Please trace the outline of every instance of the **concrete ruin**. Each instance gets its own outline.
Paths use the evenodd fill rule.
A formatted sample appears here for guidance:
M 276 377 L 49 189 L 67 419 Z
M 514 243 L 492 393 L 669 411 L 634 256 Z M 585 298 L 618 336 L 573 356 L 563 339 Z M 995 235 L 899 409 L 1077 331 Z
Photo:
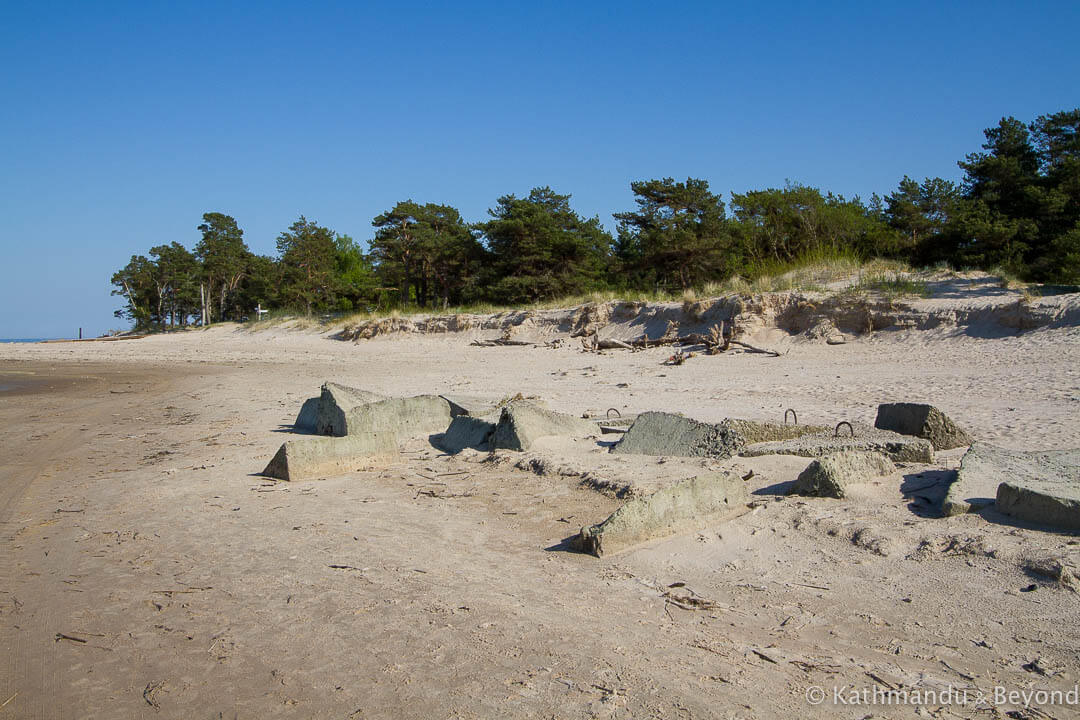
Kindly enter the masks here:
M 742 444 L 735 430 L 722 424 L 712 424 L 701 422 L 679 415 L 661 412 L 647 412 L 639 415 L 629 429 L 611 449 L 613 453 L 694 457 L 707 457 L 715 459 L 725 459 L 734 455 Z
M 728 472 L 721 472 L 684 480 L 647 496 L 629 501 L 600 524 L 584 527 L 572 543 L 576 549 L 599 556 L 620 551 L 649 540 L 689 531 L 728 519 L 746 511 L 747 493 L 744 481 L 736 475 Z
M 451 416 L 455 418 L 463 415 L 477 417 L 488 415 L 498 410 L 498 403 L 496 402 L 473 396 L 453 394 L 442 394 L 438 395 L 449 403 Z
M 314 397 L 306 400 L 303 404 L 293 425 L 293 429 L 300 432 L 311 433 L 315 433 L 317 429 L 318 415 L 321 399 L 320 397 Z
M 827 433 L 833 430 L 825 426 L 813 425 L 783 424 L 729 418 L 720 423 L 735 432 L 740 446 L 765 442 L 793 440 L 806 435 Z
M 318 406 L 315 432 L 322 435 L 328 435 L 340 437 L 350 434 L 349 423 L 349 413 L 355 409 L 387 398 L 379 394 L 330 382 L 323 383 Z
M 974 439 L 954 423 L 948 416 L 932 405 L 913 403 L 888 403 L 879 405 L 875 423 L 876 428 L 929 440 L 936 451 L 951 449 L 970 445 Z
M 335 431 L 348 430 L 344 436 L 292 440 L 285 442 L 263 472 L 267 476 L 287 480 L 293 480 L 345 472 L 351 469 L 360 457 L 391 452 L 404 440 L 410 437 L 440 433 L 451 423 L 450 404 L 443 398 L 432 395 L 384 399 L 361 403 L 367 394 L 327 382 L 320 397 L 319 420 L 331 420 Z M 356 401 L 346 410 L 341 404 Z
M 261 474 L 268 477 L 288 481 L 295 481 L 342 474 L 355 470 L 360 458 L 394 452 L 397 448 L 397 439 L 390 434 L 370 435 L 355 435 L 343 437 L 316 437 L 285 441 Z
M 981 442 L 975 442 L 963 457 L 956 479 L 948 488 L 943 506 L 944 515 L 954 515 L 978 511 L 993 505 L 1000 512 L 1023 521 L 1074 532 L 1080 531 L 1080 449 L 1055 451 L 1020 451 L 1003 449 Z
M 846 451 L 831 454 L 815 460 L 799 475 L 789 493 L 820 497 L 845 498 L 848 486 L 868 482 L 875 477 L 890 475 L 896 471 L 895 465 L 879 452 Z
M 633 417 L 608 419 L 600 419 L 594 420 L 600 429 L 602 434 L 624 434 L 632 425 L 636 420 L 636 416 Z
M 1021 520 L 1066 531 L 1080 533 L 1080 479 L 1074 475 L 1072 481 L 1048 481 L 1044 479 L 1034 482 L 1030 479 L 1025 479 L 1022 484 L 1004 482 L 999 485 L 996 496 L 996 508 L 1003 513 Z M 1078 467 L 1074 461 L 1074 468 Z
M 423 434 L 432 434 L 444 431 L 451 421 L 450 404 L 442 398 L 434 395 L 420 395 L 406 398 L 390 398 L 353 406 L 340 415 L 342 419 L 338 429 L 345 429 L 345 435 L 389 433 L 401 438 Z M 335 432 L 334 436 L 342 436 Z
M 849 437 L 845 434 L 838 436 L 833 428 L 819 433 L 812 433 L 790 440 L 766 442 L 748 445 L 739 450 L 740 455 L 748 457 L 776 454 L 782 454 L 816 458 L 838 452 L 860 451 L 882 453 L 894 462 L 931 464 L 934 459 L 933 446 L 929 441 L 856 424 L 854 429 L 855 437 Z
M 536 403 L 524 400 L 511 402 L 503 407 L 496 427 L 491 437 L 491 448 L 521 451 L 530 449 L 538 439 L 547 436 L 565 435 L 587 437 L 599 434 L 599 428 L 594 422 L 549 410 Z
M 448 453 L 455 454 L 467 448 L 482 450 L 491 450 L 491 439 L 497 427 L 496 418 L 484 418 L 467 415 L 459 415 L 454 417 L 446 431 L 434 442 L 438 447 Z

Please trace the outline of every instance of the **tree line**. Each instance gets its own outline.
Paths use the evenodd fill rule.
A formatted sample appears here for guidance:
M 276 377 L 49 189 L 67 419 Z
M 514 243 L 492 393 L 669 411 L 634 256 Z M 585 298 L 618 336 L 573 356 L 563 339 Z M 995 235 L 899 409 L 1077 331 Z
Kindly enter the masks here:
M 636 207 L 613 215 L 618 231 L 611 235 L 597 217 L 583 218 L 570 205 L 571 197 L 540 186 L 523 198 L 512 194 L 498 198 L 486 221 L 468 223 L 453 206 L 406 200 L 374 218 L 367 251 L 349 235 L 338 233 L 302 216 L 277 237 L 277 257 L 252 254 L 234 217 L 207 212 L 197 229 L 201 236 L 191 251 L 177 242 L 150 248 L 147 255 L 136 255 L 112 277 L 113 293 L 126 301 L 116 316 L 130 319 L 138 329 L 174 327 L 248 318 L 256 307 L 314 313 L 417 307 L 434 309 L 479 302 L 522 304 L 599 290 L 685 290 L 738 275 L 752 276 L 815 254 L 832 252 L 903 260 L 918 266 L 946 263 L 958 268 L 1002 269 L 1030 281 L 1080 283 L 1080 108 L 1039 117 L 1027 124 L 1008 116 L 986 131 L 983 147 L 958 163 L 964 177 L 959 184 L 936 177 L 918 181 L 905 176 L 895 191 L 863 201 L 799 184 L 732 194 L 727 203 L 701 179 L 655 179 L 631 183 Z

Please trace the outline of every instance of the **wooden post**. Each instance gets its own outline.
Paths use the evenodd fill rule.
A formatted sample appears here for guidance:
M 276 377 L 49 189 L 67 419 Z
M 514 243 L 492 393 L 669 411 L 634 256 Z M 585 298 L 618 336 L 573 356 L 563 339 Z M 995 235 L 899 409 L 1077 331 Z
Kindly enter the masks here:
M 83 338 L 82 329 L 80 326 L 79 331 L 79 339 L 82 340 Z

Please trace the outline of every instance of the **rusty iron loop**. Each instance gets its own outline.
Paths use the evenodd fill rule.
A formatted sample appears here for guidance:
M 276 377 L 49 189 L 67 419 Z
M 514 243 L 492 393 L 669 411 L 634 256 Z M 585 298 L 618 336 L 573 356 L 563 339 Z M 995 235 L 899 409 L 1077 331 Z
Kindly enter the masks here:
M 845 425 L 849 428 L 851 438 L 855 438 L 853 427 L 850 422 L 846 421 L 840 421 L 837 425 L 834 431 L 834 437 L 838 437 L 840 436 L 839 432 L 841 427 Z
M 793 424 L 797 426 L 798 422 L 796 411 L 793 409 L 789 408 L 785 411 L 784 418 L 784 423 L 786 426 L 787 422 L 788 414 L 790 413 L 793 419 Z
M 621 418 L 621 413 L 618 409 L 614 408 L 609 408 L 606 412 L 606 419 L 610 419 L 612 411 L 613 412 L 615 412 L 618 417 Z

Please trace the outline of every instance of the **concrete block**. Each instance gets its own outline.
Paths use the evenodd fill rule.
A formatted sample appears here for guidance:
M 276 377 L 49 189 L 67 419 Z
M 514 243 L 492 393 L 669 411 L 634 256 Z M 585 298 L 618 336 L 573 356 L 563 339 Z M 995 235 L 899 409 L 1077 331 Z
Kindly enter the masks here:
M 649 540 L 695 530 L 733 517 L 746 511 L 747 493 L 744 481 L 736 475 L 728 472 L 720 472 L 681 481 L 647 496 L 629 501 L 600 524 L 583 528 L 573 543 L 578 549 L 599 556 L 620 551 Z
M 535 403 L 527 401 L 515 401 L 503 407 L 491 442 L 492 449 L 529 450 L 537 439 L 547 436 L 569 436 L 586 437 L 599 434 L 599 427 L 590 421 L 549 410 Z
M 798 477 L 790 491 L 791 494 L 839 498 L 845 497 L 847 488 L 851 485 L 869 482 L 872 478 L 893 474 L 896 470 L 895 465 L 881 453 L 860 451 L 842 451 L 825 456 L 813 461 Z
M 971 445 L 973 439 L 941 411 L 932 405 L 913 403 L 889 403 L 879 405 L 875 423 L 876 428 L 893 431 L 905 435 L 913 436 L 929 440 L 936 451 L 945 450 Z

